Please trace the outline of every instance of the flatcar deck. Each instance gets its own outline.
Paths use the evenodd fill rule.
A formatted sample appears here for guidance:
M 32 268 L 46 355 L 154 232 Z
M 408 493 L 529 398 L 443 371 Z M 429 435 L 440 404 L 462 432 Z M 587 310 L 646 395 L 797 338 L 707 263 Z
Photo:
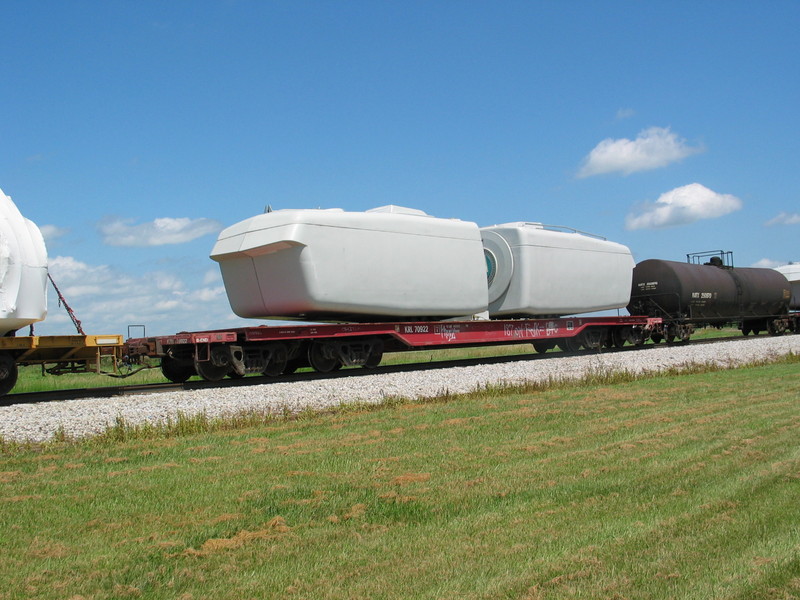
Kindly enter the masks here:
M 230 329 L 179 333 L 174 335 L 129 339 L 126 343 L 127 353 L 132 360 L 142 357 L 160 358 L 165 376 L 174 381 L 181 381 L 196 373 L 209 380 L 257 372 L 273 375 L 283 374 L 301 366 L 310 366 L 323 373 L 344 366 L 377 366 L 383 353 L 428 348 L 461 347 L 529 342 L 540 352 L 558 346 L 566 349 L 591 348 L 644 341 L 652 329 L 661 323 L 661 319 L 635 316 L 609 316 L 498 320 L 415 321 L 368 323 L 328 323 L 246 327 Z
M 392 337 L 407 347 L 419 347 L 465 345 L 489 343 L 511 343 L 574 337 L 592 327 L 612 327 L 627 326 L 651 327 L 662 322 L 660 318 L 630 316 L 610 317 L 575 317 L 544 319 L 480 320 L 462 321 L 417 321 L 380 323 L 300 324 L 272 326 L 264 325 L 249 327 L 193 332 L 183 332 L 172 335 L 129 339 L 127 345 L 145 344 L 149 343 L 164 346 L 180 344 L 201 344 L 246 341 L 254 342 L 384 335 Z
M 121 358 L 121 351 L 123 344 L 122 335 L 64 335 L 62 336 L 36 336 L 0 337 L 0 352 L 8 352 L 13 354 L 18 365 L 71 363 L 80 364 L 86 367 L 90 366 L 98 367 L 102 357 L 107 356 L 114 358 Z
M 64 335 L 60 336 L 36 336 L 0 337 L 0 397 L 8 392 L 16 385 L 18 366 L 41 365 L 43 370 L 51 374 L 102 372 L 101 362 L 105 358 L 109 359 L 111 369 L 115 371 L 123 353 L 123 335 Z

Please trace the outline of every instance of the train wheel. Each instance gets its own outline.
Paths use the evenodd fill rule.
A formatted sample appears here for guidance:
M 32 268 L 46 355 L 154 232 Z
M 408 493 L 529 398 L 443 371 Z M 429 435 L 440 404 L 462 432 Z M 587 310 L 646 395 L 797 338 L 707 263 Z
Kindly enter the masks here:
M 311 367 L 318 372 L 323 373 L 329 373 L 334 371 L 340 369 L 342 365 L 340 360 L 335 356 L 333 348 L 328 344 L 321 342 L 314 342 L 309 346 L 308 355 L 308 361 Z
M 652 334 L 651 335 L 651 340 L 652 340 L 654 344 L 659 344 L 664 338 L 662 334 L 658 333 L 654 333 Z
M 220 366 L 216 366 L 210 361 L 199 361 L 195 358 L 195 369 L 198 375 L 202 377 L 205 381 L 216 382 L 221 381 L 231 370 L 230 365 Z
M 607 333 L 605 329 L 599 329 L 595 328 L 585 330 L 581 336 L 581 343 L 586 349 L 593 350 L 601 350 L 603 343 L 607 336 Z
M 561 338 L 558 343 L 559 348 L 564 352 L 579 352 L 581 345 L 579 341 L 576 337 Z
M 772 320 L 767 322 L 767 330 L 770 335 L 774 336 L 783 335 L 786 329 L 781 320 Z
M 556 346 L 553 342 L 545 340 L 540 340 L 532 342 L 534 350 L 538 353 L 545 353 L 549 350 L 551 350 Z
M 272 345 L 269 359 L 266 366 L 262 372 L 265 375 L 271 377 L 276 377 L 285 373 L 289 362 L 289 352 L 287 347 L 284 344 L 278 343 L 273 345 Z
M 287 369 L 288 360 L 271 360 L 268 364 L 266 368 L 264 369 L 263 374 L 270 377 L 276 377 L 281 375 L 285 373 Z
M 640 327 L 633 327 L 630 331 L 626 336 L 628 342 L 632 345 L 639 347 L 643 346 L 649 338 L 649 332 Z
M 308 367 L 309 365 L 306 357 L 301 355 L 301 356 L 296 357 L 289 360 L 282 374 L 291 374 L 297 371 L 298 369 Z
M 611 335 L 611 342 L 614 347 L 619 349 L 623 347 L 626 341 L 631 337 L 633 332 L 631 327 L 620 327 L 612 330 Z
M 18 375 L 18 367 L 13 357 L 7 353 L 0 353 L 0 396 L 3 396 L 11 391 L 14 387 L 17 381 Z
M 372 369 L 377 367 L 380 363 L 382 359 L 383 353 L 383 347 L 382 343 L 379 345 L 374 346 L 372 351 L 363 366 L 368 369 Z
M 166 378 L 174 383 L 182 383 L 186 381 L 195 374 L 194 367 L 181 362 L 165 354 L 161 361 L 161 371 L 165 378 Z

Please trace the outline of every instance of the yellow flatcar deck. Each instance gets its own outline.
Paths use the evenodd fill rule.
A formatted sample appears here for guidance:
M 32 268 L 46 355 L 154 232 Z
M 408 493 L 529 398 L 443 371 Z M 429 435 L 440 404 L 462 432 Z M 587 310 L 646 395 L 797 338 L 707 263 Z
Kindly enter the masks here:
M 64 335 L 60 336 L 36 336 L 0 337 L 0 352 L 10 353 L 17 365 L 47 364 L 62 365 L 64 369 L 72 372 L 83 371 L 100 372 L 101 359 L 108 357 L 112 359 L 115 369 L 117 363 L 122 357 L 123 336 L 119 335 Z

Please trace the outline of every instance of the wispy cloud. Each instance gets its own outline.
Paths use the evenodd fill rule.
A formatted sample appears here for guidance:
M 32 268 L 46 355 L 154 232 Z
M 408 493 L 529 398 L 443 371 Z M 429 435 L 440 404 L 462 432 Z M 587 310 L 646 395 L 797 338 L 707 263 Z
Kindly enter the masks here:
M 622 108 L 617 111 L 616 116 L 616 120 L 622 120 L 627 119 L 632 117 L 636 114 L 634 109 L 628 108 Z
M 791 213 L 781 212 L 775 217 L 766 222 L 766 226 L 783 225 L 793 225 L 800 224 L 800 213 Z
M 761 268 L 773 268 L 787 264 L 784 260 L 783 262 L 765 258 L 763 258 L 751 265 L 752 267 Z
M 185 218 L 158 218 L 151 222 L 135 225 L 131 219 L 108 218 L 98 223 L 97 227 L 103 237 L 104 243 L 114 246 L 143 247 L 185 243 L 206 235 L 216 233 L 222 229 L 222 225 L 214 220 L 205 218 L 193 219 Z
M 699 220 L 717 218 L 735 211 L 741 209 L 743 204 L 741 200 L 733 195 L 717 193 L 698 183 L 694 183 L 689 185 L 677 188 L 663 194 L 653 203 L 644 203 L 635 212 L 628 215 L 626 219 L 626 226 L 628 230 L 664 228 L 689 224 Z
M 109 267 L 105 265 L 93 266 L 83 262 L 79 261 L 72 257 L 64 256 L 49 257 L 48 265 L 49 271 L 58 273 L 60 278 L 69 285 L 81 283 L 85 284 L 102 286 L 114 279 L 114 275 Z
M 213 268 L 206 271 L 203 277 L 203 285 L 209 285 L 213 284 L 216 285 L 220 285 L 222 281 L 220 270 L 217 268 Z
M 581 178 L 608 173 L 619 172 L 626 175 L 636 172 L 661 168 L 704 150 L 703 146 L 690 146 L 685 139 L 681 138 L 668 128 L 652 127 L 639 133 L 635 140 L 609 138 L 602 141 L 593 149 L 585 159 L 577 176 Z
M 69 232 L 69 228 L 61 228 L 54 225 L 43 225 L 38 227 L 46 242 L 51 242 L 65 235 Z

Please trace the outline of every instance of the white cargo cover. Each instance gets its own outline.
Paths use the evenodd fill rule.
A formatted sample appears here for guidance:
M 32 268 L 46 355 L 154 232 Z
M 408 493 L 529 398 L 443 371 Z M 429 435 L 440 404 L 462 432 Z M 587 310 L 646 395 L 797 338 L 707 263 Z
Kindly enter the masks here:
M 37 226 L 31 221 L 23 217 L 11 199 L 0 190 L 0 335 L 5 335 L 45 318 L 47 311 L 47 255 L 44 240 Z
M 570 315 L 625 307 L 629 301 L 634 261 L 629 250 L 626 246 L 572 230 L 548 228 L 539 223 L 518 222 L 482 228 L 489 281 L 489 313 L 491 317 Z
M 245 220 L 222 231 L 210 257 L 219 263 L 230 304 L 236 314 L 245 318 L 288 317 L 367 320 L 385 318 L 451 317 L 471 315 L 487 309 L 487 290 L 481 236 L 476 224 L 457 220 L 433 218 L 420 211 L 393 206 L 388 206 L 364 212 L 348 212 L 338 209 L 290 209 L 265 213 Z
M 791 289 L 792 295 L 790 301 L 790 309 L 795 310 L 800 308 L 800 263 L 790 263 L 790 264 L 778 267 L 776 267 L 776 270 L 782 273 L 787 278 L 791 285 Z

